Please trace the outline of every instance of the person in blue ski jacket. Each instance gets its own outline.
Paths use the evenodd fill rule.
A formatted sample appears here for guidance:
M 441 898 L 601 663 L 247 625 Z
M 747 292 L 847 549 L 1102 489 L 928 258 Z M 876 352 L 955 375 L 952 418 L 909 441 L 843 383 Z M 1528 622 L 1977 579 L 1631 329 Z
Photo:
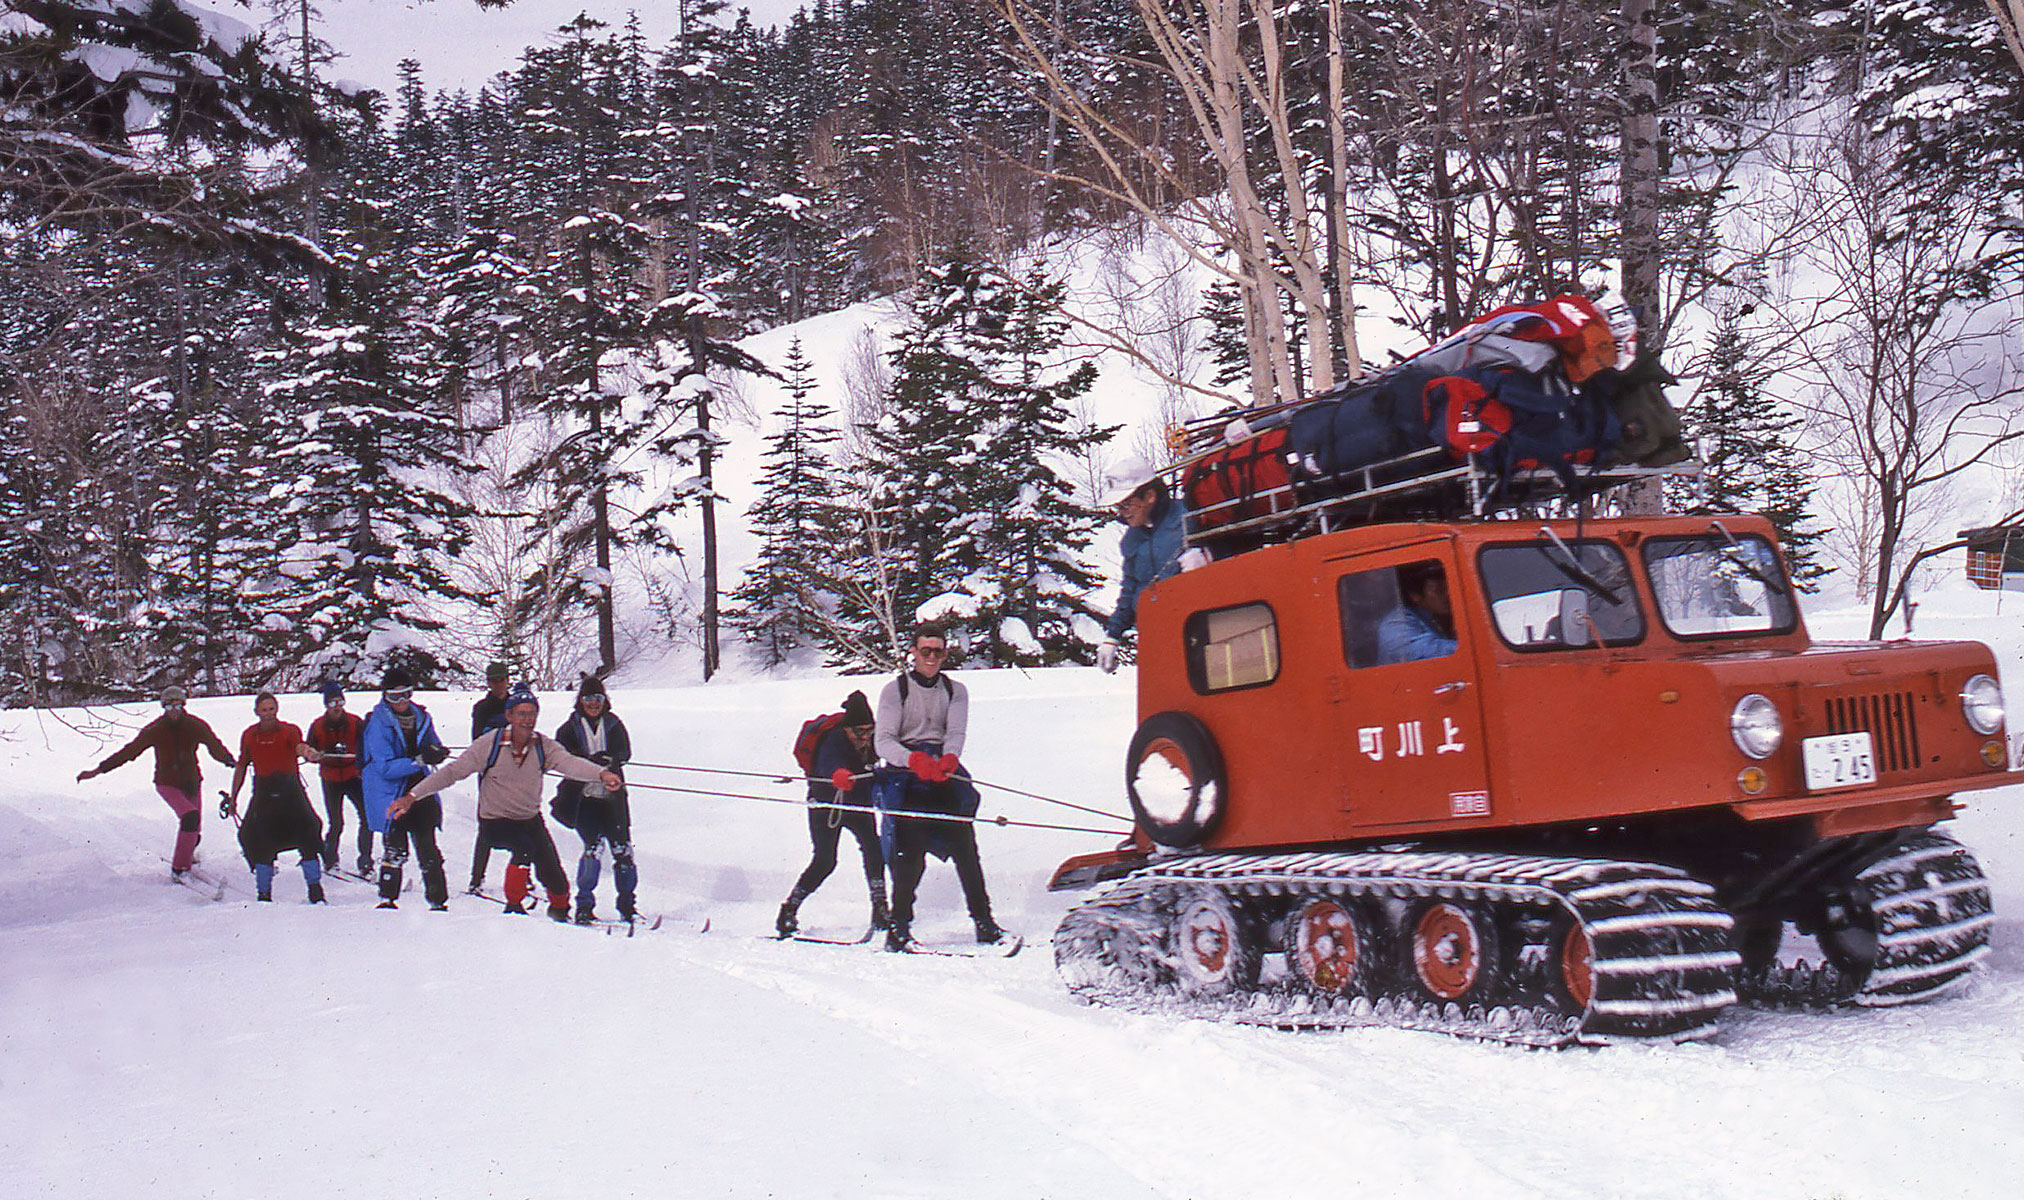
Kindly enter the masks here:
M 1445 657 L 1459 649 L 1454 629 L 1451 603 L 1442 568 L 1436 562 L 1413 563 L 1398 569 L 1401 604 L 1382 617 L 1377 629 L 1378 664 L 1391 664 Z
M 407 671 L 393 667 L 383 677 L 381 701 L 366 718 L 360 745 L 366 820 L 374 831 L 381 834 L 383 850 L 378 882 L 382 908 L 394 908 L 401 890 L 403 870 L 411 841 L 423 875 L 425 895 L 432 910 L 447 910 L 448 888 L 436 833 L 442 823 L 441 803 L 433 797 L 410 808 L 398 818 L 389 820 L 388 806 L 428 773 L 429 767 L 449 757 L 425 707 L 413 702 L 413 679 Z
M 1105 627 L 1105 637 L 1097 651 L 1097 666 L 1108 674 L 1117 668 L 1119 643 L 1136 625 L 1137 600 L 1144 589 L 1178 573 L 1183 549 L 1184 507 L 1170 495 L 1163 479 L 1143 459 L 1130 459 L 1111 474 L 1111 489 L 1102 499 L 1105 506 L 1113 508 L 1126 527 L 1119 544 L 1124 570 L 1117 604 Z

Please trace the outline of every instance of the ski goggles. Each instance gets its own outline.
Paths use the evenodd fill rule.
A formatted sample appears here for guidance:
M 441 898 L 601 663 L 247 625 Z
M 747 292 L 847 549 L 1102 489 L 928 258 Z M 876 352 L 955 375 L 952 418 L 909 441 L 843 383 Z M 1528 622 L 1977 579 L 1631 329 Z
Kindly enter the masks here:
M 396 689 L 383 692 L 384 699 L 390 702 L 397 702 L 410 700 L 412 696 L 412 689 Z

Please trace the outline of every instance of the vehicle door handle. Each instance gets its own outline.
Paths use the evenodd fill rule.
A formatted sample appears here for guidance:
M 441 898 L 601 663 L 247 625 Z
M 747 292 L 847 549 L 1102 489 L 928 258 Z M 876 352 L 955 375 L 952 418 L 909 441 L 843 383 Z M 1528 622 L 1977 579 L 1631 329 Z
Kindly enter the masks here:
M 1468 685 L 1467 681 L 1451 681 L 1451 682 L 1439 685 L 1432 689 L 1433 694 L 1439 695 L 1464 690 Z

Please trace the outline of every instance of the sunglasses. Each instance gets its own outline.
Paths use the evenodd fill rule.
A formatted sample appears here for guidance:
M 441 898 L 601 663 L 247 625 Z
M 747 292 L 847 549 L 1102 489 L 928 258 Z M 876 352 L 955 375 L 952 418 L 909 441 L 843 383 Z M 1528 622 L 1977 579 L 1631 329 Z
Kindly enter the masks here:
M 921 646 L 916 648 L 916 653 L 926 657 L 945 657 L 948 652 L 947 647 L 937 646 Z
M 172 701 L 163 702 L 162 706 L 165 710 L 172 711 L 183 711 L 186 705 L 182 702 Z
M 579 697 L 580 702 L 597 702 L 602 703 L 606 701 L 606 695 L 595 693 L 585 694 Z
M 411 699 L 412 691 L 408 689 L 399 689 L 385 692 L 383 697 L 391 702 L 405 701 Z

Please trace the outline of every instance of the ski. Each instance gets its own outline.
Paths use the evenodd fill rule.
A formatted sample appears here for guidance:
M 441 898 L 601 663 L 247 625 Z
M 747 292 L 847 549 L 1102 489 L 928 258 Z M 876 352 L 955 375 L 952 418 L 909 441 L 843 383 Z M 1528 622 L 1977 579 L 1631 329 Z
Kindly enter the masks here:
M 653 931 L 661 929 L 666 915 L 641 912 L 637 912 L 632 920 L 616 917 L 597 917 L 587 923 L 580 923 L 574 920 L 558 921 L 549 918 L 553 924 L 601 929 L 608 934 L 622 933 L 629 938 L 641 931 Z M 468 891 L 467 896 L 488 901 L 505 909 L 508 902 L 503 897 L 480 891 Z M 525 910 L 527 915 L 547 916 L 545 903 L 539 903 Z M 710 924 L 706 918 L 699 932 L 707 932 Z
M 1019 953 L 1025 943 L 1022 936 L 1007 933 L 999 942 L 986 944 L 947 943 L 941 944 L 909 943 L 905 952 L 915 954 L 954 957 L 977 958 L 1009 958 Z
M 188 888 L 214 902 L 223 901 L 226 886 L 223 879 L 207 876 L 193 867 L 180 872 L 171 871 L 172 881 Z
M 768 940 L 801 942 L 828 945 L 861 945 L 870 942 L 878 931 L 868 928 L 862 934 L 852 937 L 832 937 L 799 933 L 799 932 L 783 937 L 776 935 Z

